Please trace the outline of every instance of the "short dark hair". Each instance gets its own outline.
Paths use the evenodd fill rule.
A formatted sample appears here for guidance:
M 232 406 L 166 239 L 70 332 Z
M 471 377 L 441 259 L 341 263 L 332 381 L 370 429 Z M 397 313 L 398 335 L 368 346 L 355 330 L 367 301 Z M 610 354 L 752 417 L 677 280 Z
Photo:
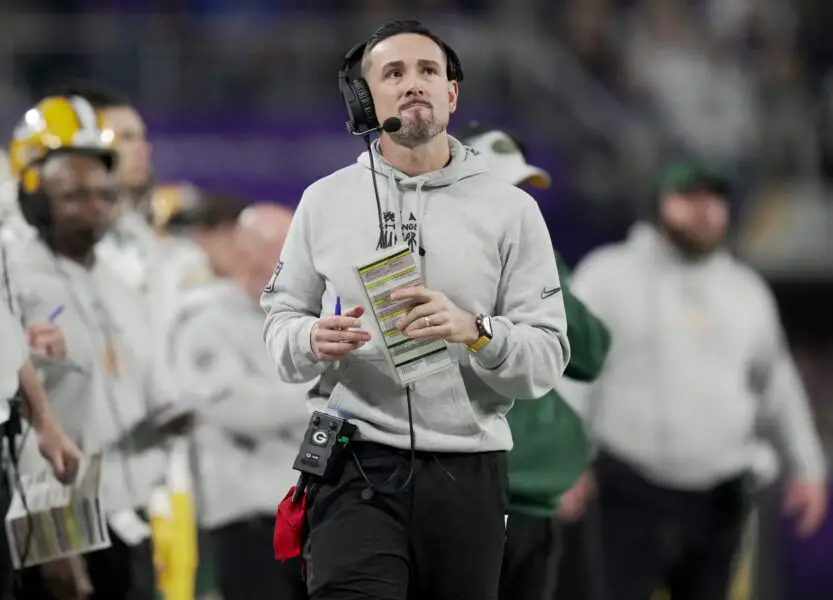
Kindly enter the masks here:
M 423 24 L 419 21 L 415 20 L 396 20 L 383 25 L 374 32 L 367 41 L 363 54 L 361 64 L 362 73 L 364 72 L 367 58 L 372 49 L 383 41 L 394 36 L 407 33 L 420 35 L 428 38 L 435 42 L 439 47 L 441 51 L 447 67 L 449 58 L 445 49 L 445 46 L 441 39 Z
M 55 95 L 64 96 L 79 96 L 84 98 L 97 110 L 102 110 L 110 108 L 132 106 L 132 102 L 128 96 L 104 83 L 90 80 L 77 80 L 64 85 L 57 90 Z

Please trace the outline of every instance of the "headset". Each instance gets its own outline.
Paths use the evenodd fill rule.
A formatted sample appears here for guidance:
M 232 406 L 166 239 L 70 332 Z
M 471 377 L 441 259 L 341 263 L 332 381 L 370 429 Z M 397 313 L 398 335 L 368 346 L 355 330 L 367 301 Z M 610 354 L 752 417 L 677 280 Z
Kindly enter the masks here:
M 383 129 L 377 117 L 370 89 L 365 79 L 361 77 L 353 78 L 349 77 L 349 71 L 361 61 L 368 43 L 365 41 L 355 46 L 346 54 L 341 68 L 338 73 L 339 89 L 348 112 L 349 120 L 346 124 L 348 130 L 355 135 L 363 135 Z M 417 33 L 431 39 L 441 47 L 446 57 L 447 67 L 447 77 L 449 81 L 463 82 L 464 77 L 462 65 L 456 52 L 447 44 L 435 36 L 424 33 Z

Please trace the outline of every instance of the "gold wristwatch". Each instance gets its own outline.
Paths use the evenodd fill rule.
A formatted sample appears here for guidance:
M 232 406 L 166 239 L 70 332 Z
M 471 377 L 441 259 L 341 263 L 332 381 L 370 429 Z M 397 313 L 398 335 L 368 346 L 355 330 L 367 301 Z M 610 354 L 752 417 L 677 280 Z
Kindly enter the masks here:
M 484 315 L 478 315 L 475 322 L 476 324 L 479 336 L 475 342 L 467 345 L 467 348 L 472 352 L 477 352 L 487 345 L 492 339 L 493 333 L 490 316 Z

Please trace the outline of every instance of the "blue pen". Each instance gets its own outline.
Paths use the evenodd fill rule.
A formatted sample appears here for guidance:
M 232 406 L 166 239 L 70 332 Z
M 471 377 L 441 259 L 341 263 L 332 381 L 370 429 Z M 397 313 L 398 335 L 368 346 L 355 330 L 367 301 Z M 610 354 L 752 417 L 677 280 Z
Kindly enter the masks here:
M 48 318 L 48 323 L 54 323 L 57 319 L 65 310 L 65 305 L 61 305 L 54 309 Z
M 342 312 L 341 311 L 341 305 L 340 296 L 337 296 L 335 306 L 335 313 L 334 311 L 335 316 L 341 316 Z

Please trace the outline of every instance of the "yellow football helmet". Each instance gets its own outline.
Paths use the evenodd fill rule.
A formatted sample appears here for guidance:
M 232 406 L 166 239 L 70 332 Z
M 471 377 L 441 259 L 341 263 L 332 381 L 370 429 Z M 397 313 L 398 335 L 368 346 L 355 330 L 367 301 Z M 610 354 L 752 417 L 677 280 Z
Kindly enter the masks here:
M 15 130 L 9 149 L 9 161 L 11 170 L 26 193 L 32 194 L 40 188 L 39 166 L 52 152 L 78 152 L 100 157 L 109 171 L 115 166 L 114 133 L 105 126 L 102 116 L 98 114 L 87 100 L 78 96 L 63 97 L 53 96 L 44 99 L 27 111 Z

